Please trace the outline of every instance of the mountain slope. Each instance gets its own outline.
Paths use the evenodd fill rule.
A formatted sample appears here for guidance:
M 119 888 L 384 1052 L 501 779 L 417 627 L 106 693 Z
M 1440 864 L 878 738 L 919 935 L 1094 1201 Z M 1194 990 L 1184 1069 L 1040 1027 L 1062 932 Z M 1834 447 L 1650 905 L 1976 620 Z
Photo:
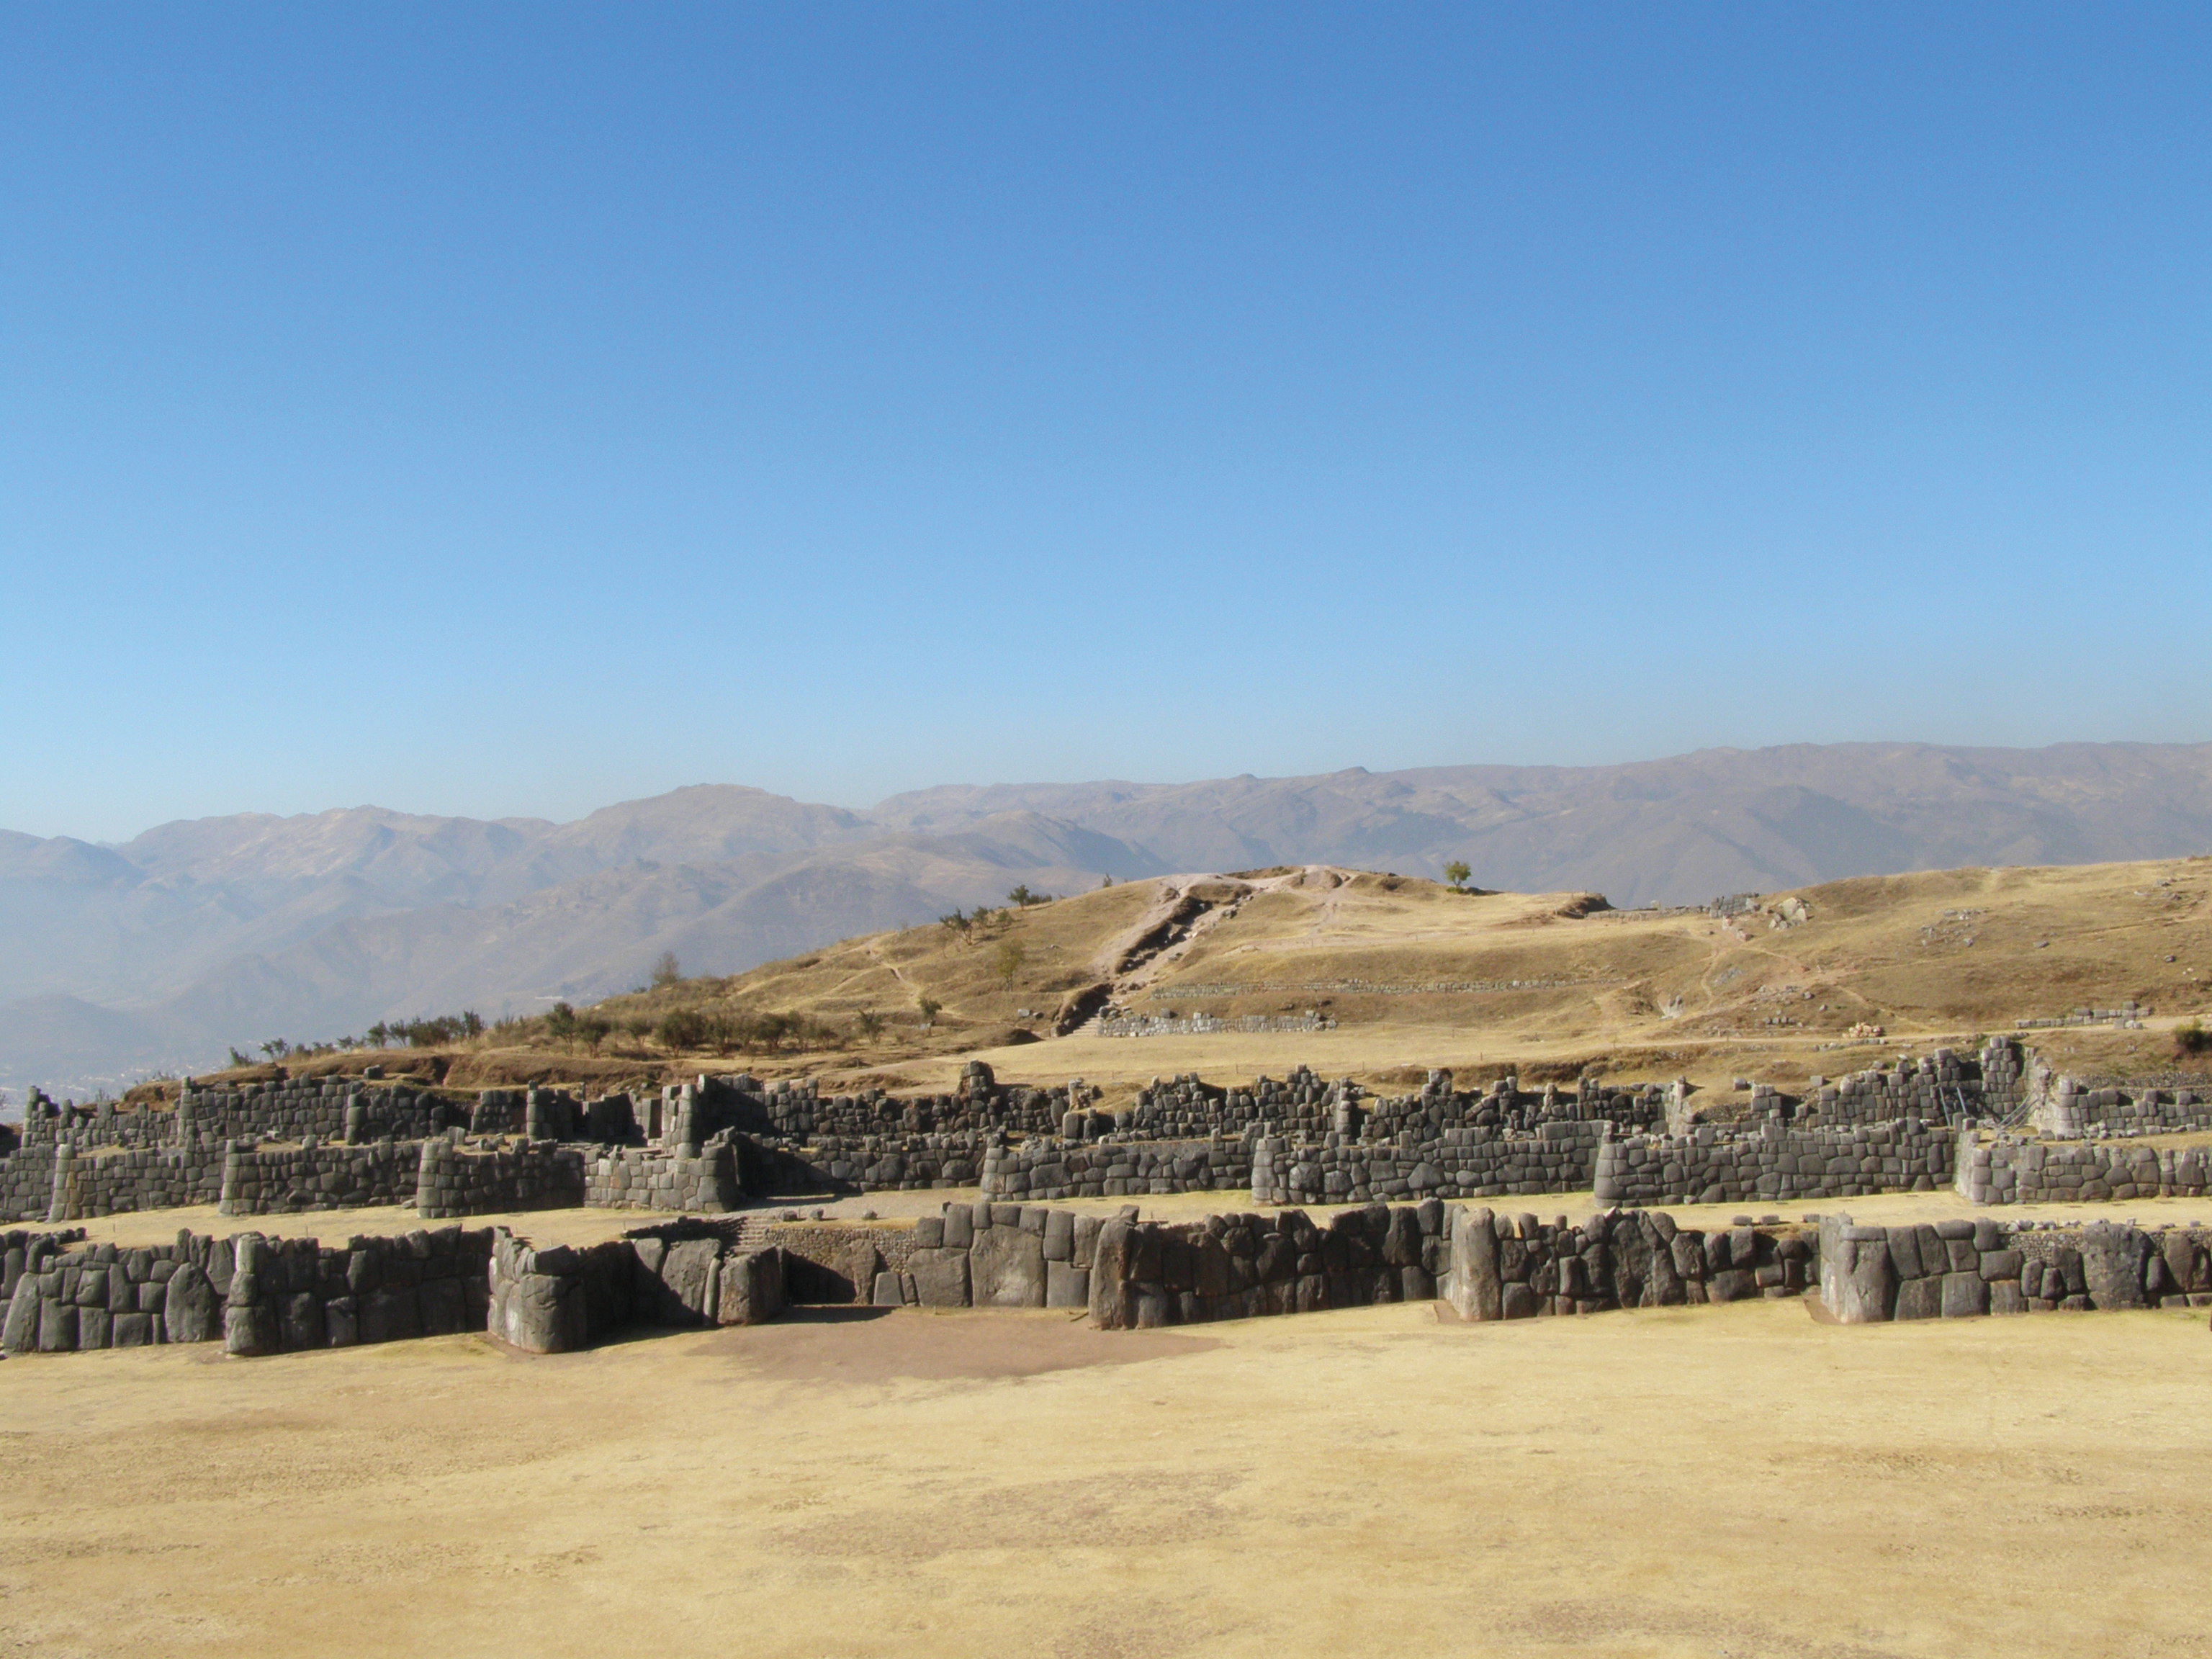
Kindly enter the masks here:
M 1460 767 L 1195 781 L 948 786 L 891 797 L 867 811 L 813 805 L 738 786 L 701 785 L 613 805 L 565 825 L 524 817 L 483 821 L 360 807 L 293 817 L 248 814 L 161 825 L 118 848 L 0 832 L 0 1084 L 29 1080 L 19 1056 L 40 1053 L 42 1081 L 113 1074 L 106 1057 L 125 1053 L 202 1064 L 231 1042 L 332 1035 L 383 1018 L 475 1005 L 488 1013 L 624 988 L 665 948 L 696 970 L 727 973 L 839 938 L 999 898 L 1016 883 L 1061 893 L 1153 874 L 1323 863 L 1433 876 L 1463 859 L 1481 886 L 1528 891 L 1598 890 L 1622 906 L 1793 887 L 1856 876 L 1974 865 L 2069 864 L 2169 855 L 2212 848 L 2212 745 L 2066 744 L 2033 750 L 1858 744 L 1718 750 L 1613 767 Z M 56 1012 L 79 1004 L 129 1018 L 119 1027 Z

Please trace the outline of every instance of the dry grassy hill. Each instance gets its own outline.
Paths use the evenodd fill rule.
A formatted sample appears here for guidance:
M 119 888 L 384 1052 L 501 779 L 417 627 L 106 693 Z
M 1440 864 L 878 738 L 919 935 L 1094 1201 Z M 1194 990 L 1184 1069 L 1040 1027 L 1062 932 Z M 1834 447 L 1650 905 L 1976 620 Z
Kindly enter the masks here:
M 733 1066 L 909 1088 L 947 1085 L 967 1058 L 982 1057 L 1010 1079 L 1084 1078 L 1118 1092 L 1152 1076 L 1194 1070 L 1218 1079 L 1282 1073 L 1298 1062 L 1385 1084 L 1413 1080 L 1428 1066 L 1569 1077 L 1586 1066 L 1714 1083 L 1742 1074 L 1788 1084 L 1857 1068 L 1894 1052 L 2014 1029 L 2015 1021 L 2136 1001 L 2153 1011 L 2140 1030 L 2072 1028 L 2033 1032 L 2035 1045 L 2081 1071 L 2140 1073 L 2174 1067 L 2172 1027 L 2212 1010 L 2212 859 L 2050 868 L 1972 869 L 1846 880 L 1768 896 L 1732 918 L 1691 909 L 1613 911 L 1596 895 L 1466 892 L 1418 878 L 1321 866 L 1151 878 L 1039 903 L 856 938 L 727 978 L 690 979 L 600 1003 L 566 1036 L 540 1020 L 505 1026 L 464 1048 L 389 1057 L 459 1085 L 526 1079 L 640 1082 Z M 1332 1029 L 1108 1036 L 1091 1017 L 1109 1006 L 1141 1017 L 1321 1015 Z M 358 1067 L 358 1054 L 312 1061 L 307 1069 Z

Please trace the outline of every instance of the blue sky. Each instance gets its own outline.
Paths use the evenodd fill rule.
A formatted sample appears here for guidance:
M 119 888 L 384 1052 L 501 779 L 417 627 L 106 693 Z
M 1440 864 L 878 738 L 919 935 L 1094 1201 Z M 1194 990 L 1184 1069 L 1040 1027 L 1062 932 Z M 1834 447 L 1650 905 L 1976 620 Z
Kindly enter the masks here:
M 2209 12 L 2149 7 L 532 6 L 12 8 L 0 22 L 0 826 L 110 839 L 182 815 L 352 805 L 559 817 L 694 781 L 735 781 L 854 805 L 925 783 L 1643 758 L 1709 744 L 1900 738 L 1966 743 L 2208 739 Z

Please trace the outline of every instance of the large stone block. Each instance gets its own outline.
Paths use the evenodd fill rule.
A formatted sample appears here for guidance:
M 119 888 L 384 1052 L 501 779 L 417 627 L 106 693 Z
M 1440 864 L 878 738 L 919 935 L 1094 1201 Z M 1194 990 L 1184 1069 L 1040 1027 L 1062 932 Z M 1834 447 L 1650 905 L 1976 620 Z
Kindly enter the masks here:
M 1904 1281 L 1897 1288 L 1894 1317 L 1899 1321 L 1936 1318 L 1942 1316 L 1944 1279 L 1939 1275 Z
M 164 1296 L 163 1324 L 167 1341 L 173 1344 L 213 1340 L 221 1332 L 221 1298 L 207 1274 L 199 1267 L 186 1262 L 169 1279 Z
M 37 1278 L 25 1275 L 18 1280 L 15 1293 L 9 1303 L 4 1322 L 0 1322 L 0 1352 L 21 1353 L 36 1351 L 39 1340 L 41 1297 Z
M 660 1316 L 678 1323 L 714 1322 L 717 1314 L 718 1267 L 722 1253 L 722 1241 L 716 1237 L 678 1242 L 670 1244 L 661 1262 L 658 1276 L 667 1294 L 660 1299 Z
M 1461 1319 L 1492 1322 L 1506 1316 L 1497 1233 L 1493 1214 L 1486 1207 L 1458 1211 L 1453 1218 L 1449 1263 L 1443 1283 L 1444 1297 Z
M 158 1341 L 157 1321 L 153 1314 L 135 1311 L 112 1315 L 112 1345 L 118 1348 L 151 1346 Z
M 1130 1271 L 1138 1245 L 1138 1224 L 1118 1216 L 1101 1227 L 1095 1247 L 1091 1273 L 1090 1304 L 1091 1322 L 1102 1329 L 1131 1328 L 1135 1320 L 1135 1299 Z
M 1042 1235 L 1015 1225 L 994 1225 L 987 1231 L 978 1231 L 969 1252 L 972 1304 L 980 1307 L 1042 1307 L 1045 1305 L 1045 1262 Z
M 1945 1318 L 1975 1316 L 1987 1314 L 1990 1308 L 1989 1283 L 1975 1270 L 1948 1272 L 1942 1281 L 1942 1314 Z
M 276 1310 L 266 1303 L 232 1301 L 224 1310 L 225 1350 L 233 1356 L 252 1357 L 275 1353 L 280 1350 L 281 1342 Z M 234 1273 L 233 1283 L 234 1296 L 240 1282 L 250 1275 Z
M 525 1352 L 544 1353 L 569 1352 L 586 1345 L 580 1280 L 524 1270 L 502 1278 L 494 1290 L 491 1315 L 493 1334 Z
M 411 1287 L 378 1290 L 362 1300 L 360 1329 L 362 1342 L 370 1343 L 412 1339 L 421 1335 L 419 1310 L 415 1289 Z
M 1062 1209 L 1045 1212 L 1043 1231 L 1043 1254 L 1048 1261 L 1066 1262 L 1073 1260 L 1074 1250 L 1074 1215 Z
M 1089 1306 L 1089 1271 L 1062 1261 L 1050 1260 L 1047 1261 L 1046 1306 L 1053 1308 L 1078 1308 Z
M 289 1352 L 326 1346 L 323 1303 L 311 1291 L 298 1291 L 281 1297 L 278 1307 L 279 1337 L 283 1347 Z
M 2142 1272 L 2148 1245 L 2144 1235 L 2136 1228 L 2098 1224 L 2084 1229 L 2080 1258 L 2087 1292 L 2097 1310 L 2139 1308 L 2145 1305 Z
M 965 1307 L 969 1305 L 969 1256 L 967 1249 L 945 1248 L 915 1250 L 908 1264 L 920 1305 L 930 1307 Z
M 765 1322 L 779 1316 L 787 1306 L 786 1257 L 782 1249 L 772 1248 L 733 1252 L 721 1259 L 715 1315 L 716 1322 L 727 1325 L 748 1325 Z
M 427 1280 L 417 1291 L 417 1302 L 423 1335 L 428 1336 L 456 1334 L 466 1328 L 466 1297 L 460 1280 L 451 1276 Z

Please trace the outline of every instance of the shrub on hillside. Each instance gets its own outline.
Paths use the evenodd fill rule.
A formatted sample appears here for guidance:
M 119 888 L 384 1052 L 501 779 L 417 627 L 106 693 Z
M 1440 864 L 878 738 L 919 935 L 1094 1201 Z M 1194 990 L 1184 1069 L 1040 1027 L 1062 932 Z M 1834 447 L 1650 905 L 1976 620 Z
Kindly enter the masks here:
M 703 1011 L 692 1008 L 679 1008 L 665 1013 L 653 1028 L 652 1034 L 663 1046 L 671 1049 L 686 1050 L 707 1047 L 715 1034 L 712 1024 Z

